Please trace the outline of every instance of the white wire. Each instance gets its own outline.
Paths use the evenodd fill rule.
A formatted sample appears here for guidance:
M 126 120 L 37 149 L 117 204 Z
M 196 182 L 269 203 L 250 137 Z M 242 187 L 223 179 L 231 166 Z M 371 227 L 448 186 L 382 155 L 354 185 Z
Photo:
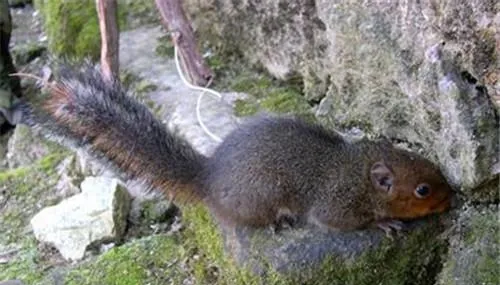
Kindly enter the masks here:
M 174 57 L 177 70 L 180 77 L 184 84 L 188 87 L 194 90 L 202 91 L 199 96 L 197 101 L 196 110 L 196 114 L 198 122 L 205 133 L 209 136 L 214 140 L 218 142 L 222 142 L 221 138 L 211 132 L 205 125 L 201 119 L 201 114 L 200 107 L 202 98 L 207 92 L 213 95 L 219 99 L 223 98 L 221 94 L 213 90 L 206 88 L 198 86 L 193 85 L 186 80 L 183 73 L 179 62 L 178 55 L 177 45 L 174 45 Z M 210 80 L 206 86 L 210 85 L 211 81 Z

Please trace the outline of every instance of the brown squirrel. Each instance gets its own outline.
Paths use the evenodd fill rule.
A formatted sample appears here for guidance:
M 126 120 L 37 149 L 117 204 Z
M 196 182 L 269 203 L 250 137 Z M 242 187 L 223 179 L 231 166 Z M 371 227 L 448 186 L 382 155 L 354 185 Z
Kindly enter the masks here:
M 41 130 L 50 137 L 71 146 L 85 149 L 95 157 L 108 162 L 132 178 L 140 178 L 150 187 L 161 191 L 178 200 L 199 201 L 205 204 L 220 223 L 227 226 L 243 225 L 256 227 L 274 225 L 284 217 L 297 218 L 329 229 L 352 230 L 375 224 L 386 231 L 398 230 L 402 221 L 448 210 L 453 191 L 439 169 L 429 161 L 415 154 L 393 147 L 389 142 L 362 140 L 354 143 L 345 141 L 339 134 L 296 119 L 256 117 L 241 125 L 224 139 L 211 157 L 202 156 L 183 139 L 166 129 L 145 106 L 133 99 L 118 82 L 104 81 L 98 67 L 86 67 L 82 69 L 66 68 L 60 72 L 60 78 L 48 84 L 45 96 L 33 102 L 20 102 L 16 108 L 20 122 Z

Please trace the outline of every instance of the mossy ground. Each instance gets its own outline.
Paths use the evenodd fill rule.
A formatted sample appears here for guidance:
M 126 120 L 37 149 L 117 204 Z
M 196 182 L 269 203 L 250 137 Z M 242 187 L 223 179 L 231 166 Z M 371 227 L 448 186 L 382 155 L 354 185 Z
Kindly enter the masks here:
M 20 278 L 27 284 L 35 284 L 43 278 L 45 269 L 50 266 L 37 248 L 37 244 L 30 230 L 29 222 L 33 215 L 43 207 L 53 205 L 61 199 L 53 192 L 54 187 L 58 181 L 59 177 L 55 172 L 56 166 L 67 154 L 65 150 L 59 149 L 37 161 L 33 165 L 0 172 L 0 185 L 2 200 L 0 207 L 0 247 L 7 250 L 14 247 L 13 258 L 6 263 L 0 263 L 0 280 Z
M 127 245 L 114 248 L 90 262 L 83 264 L 72 270 L 68 273 L 65 279 L 65 284 L 71 285 L 100 284 L 118 285 L 153 284 L 182 284 L 183 280 L 190 278 L 190 272 L 178 265 L 183 263 L 187 257 L 186 254 L 181 251 L 182 247 L 181 242 L 178 237 L 174 236 L 158 235 L 153 235 L 141 239 L 129 242 Z

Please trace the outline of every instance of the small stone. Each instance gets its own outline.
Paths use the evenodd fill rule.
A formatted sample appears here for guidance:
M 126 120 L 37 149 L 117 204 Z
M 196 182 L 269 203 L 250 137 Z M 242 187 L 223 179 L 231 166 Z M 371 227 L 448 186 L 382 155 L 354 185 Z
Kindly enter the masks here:
M 79 260 L 83 258 L 87 247 L 92 244 L 113 241 L 119 239 L 124 233 L 131 200 L 130 196 L 127 191 L 117 179 L 105 177 L 87 177 L 81 184 L 82 193 L 76 195 L 54 206 L 46 208 L 39 212 L 31 221 L 35 236 L 39 241 L 49 243 L 55 246 L 66 260 Z

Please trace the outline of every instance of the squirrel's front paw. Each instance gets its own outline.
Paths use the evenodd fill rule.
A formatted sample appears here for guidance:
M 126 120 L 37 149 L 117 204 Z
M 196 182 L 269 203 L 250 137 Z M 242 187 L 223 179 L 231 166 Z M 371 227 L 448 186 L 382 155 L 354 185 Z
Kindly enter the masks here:
M 383 220 L 376 222 L 377 227 L 383 230 L 386 234 L 386 236 L 392 240 L 393 238 L 393 233 L 399 234 L 404 228 L 404 223 L 398 220 L 386 219 L 387 220 Z

